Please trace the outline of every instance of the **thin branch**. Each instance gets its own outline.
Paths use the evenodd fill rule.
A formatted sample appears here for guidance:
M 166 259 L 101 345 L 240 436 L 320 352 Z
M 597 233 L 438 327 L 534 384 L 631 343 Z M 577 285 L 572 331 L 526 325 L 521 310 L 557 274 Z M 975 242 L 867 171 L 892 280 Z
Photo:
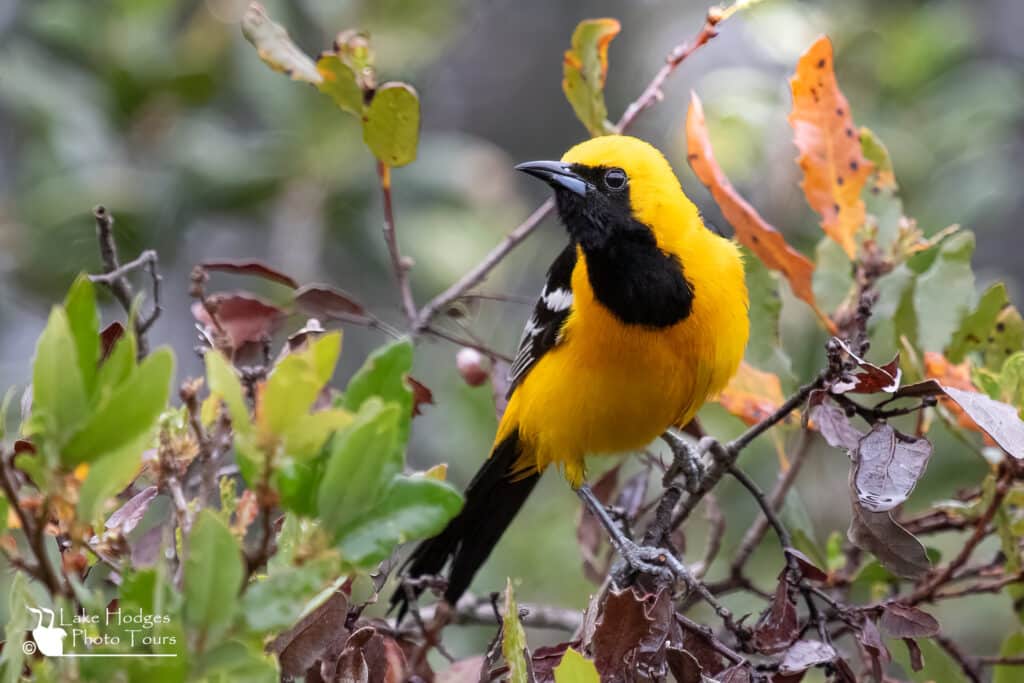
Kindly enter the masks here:
M 127 276 L 136 270 L 145 269 L 148 273 L 151 280 L 153 307 L 148 315 L 137 314 L 134 321 L 134 327 L 139 359 L 148 354 L 148 341 L 145 335 L 161 314 L 160 291 L 161 278 L 158 268 L 158 256 L 154 250 L 143 251 L 138 257 L 124 264 L 120 264 L 113 231 L 114 217 L 104 206 L 96 206 L 93 211 L 96 224 L 99 248 L 104 273 L 89 276 L 92 282 L 105 285 L 111 292 L 126 314 L 131 315 L 134 302 L 134 291 Z
M 391 168 L 381 161 L 377 161 L 377 169 L 383 200 L 384 224 L 384 236 L 390 257 L 392 268 L 396 278 L 400 293 L 403 307 L 410 324 L 415 324 L 417 320 L 417 310 L 408 277 L 410 262 L 401 255 L 397 239 L 391 188 Z
M 515 228 L 475 266 L 452 285 L 429 301 L 414 318 L 412 329 L 414 335 L 424 332 L 436 315 L 470 289 L 485 280 L 490 273 L 513 249 L 530 235 L 553 210 L 555 201 L 551 197 L 539 206 L 521 223 Z M 717 35 L 714 28 L 718 21 L 710 12 L 703 25 L 694 38 L 676 46 L 671 50 L 664 63 L 635 101 L 629 104 L 615 127 L 617 132 L 624 133 L 630 128 L 640 114 L 661 98 L 661 90 L 667 80 L 687 58 Z
M 580 611 L 530 603 L 519 603 L 520 620 L 525 627 L 558 630 L 571 633 L 576 632 L 583 622 L 583 616 Z M 500 617 L 496 615 L 489 599 L 469 596 L 460 600 L 452 612 L 452 625 L 501 625 Z M 432 620 L 441 602 L 420 609 L 421 618 L 425 621 Z
M 64 578 L 62 572 L 58 572 L 50 563 L 46 547 L 46 535 L 45 530 L 47 514 L 45 501 L 41 508 L 40 518 L 36 519 L 29 515 L 20 502 L 12 477 L 7 456 L 0 453 L 0 486 L 19 520 L 27 542 L 35 560 L 35 565 L 23 564 L 23 569 L 42 582 L 52 596 L 71 596 L 72 592 Z

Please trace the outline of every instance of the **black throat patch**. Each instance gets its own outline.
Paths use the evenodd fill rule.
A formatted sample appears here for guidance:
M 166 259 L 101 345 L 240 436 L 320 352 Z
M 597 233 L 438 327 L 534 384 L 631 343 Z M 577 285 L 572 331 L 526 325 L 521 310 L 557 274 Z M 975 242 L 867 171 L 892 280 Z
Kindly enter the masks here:
M 683 265 L 676 256 L 666 253 L 658 247 L 652 230 L 634 218 L 629 198 L 629 187 L 612 192 L 600 182 L 607 168 L 575 165 L 572 169 L 592 186 L 584 197 L 565 192 L 556 193 L 558 211 L 573 241 L 582 247 L 586 261 L 590 283 L 596 299 L 625 324 L 659 328 L 671 326 L 685 319 L 691 314 L 695 293 L 693 285 L 686 279 Z

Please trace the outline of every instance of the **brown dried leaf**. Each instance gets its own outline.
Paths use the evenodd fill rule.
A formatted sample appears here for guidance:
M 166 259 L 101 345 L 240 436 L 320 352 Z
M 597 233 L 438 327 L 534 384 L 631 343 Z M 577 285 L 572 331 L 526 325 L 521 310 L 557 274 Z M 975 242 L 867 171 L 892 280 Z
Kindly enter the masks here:
M 684 650 L 673 648 L 667 649 L 667 658 L 669 669 L 677 683 L 702 683 L 705 679 L 703 675 L 703 670 L 694 655 Z
M 753 636 L 755 645 L 759 651 L 768 654 L 774 654 L 786 650 L 799 637 L 799 626 L 796 606 L 790 594 L 789 587 L 783 576 L 778 582 L 771 605 L 760 617 L 755 627 Z
M 113 349 L 115 344 L 123 335 L 125 330 L 123 324 L 115 320 L 100 331 L 100 357 L 99 362 L 102 364 L 107 358 Z
M 666 647 L 673 621 L 671 592 L 666 590 L 654 595 L 640 596 L 635 589 L 627 589 L 620 592 L 609 591 L 589 648 L 594 654 L 596 667 L 603 680 L 619 680 L 632 678 L 638 670 L 651 678 L 658 679 L 664 677 L 667 672 Z
M 881 681 L 885 667 L 891 662 L 891 655 L 874 621 L 869 618 L 865 618 L 858 637 L 861 644 L 871 657 L 873 674 L 876 681 Z
M 568 648 L 579 648 L 579 641 L 572 641 L 533 649 L 531 660 L 533 677 L 533 683 L 553 683 L 555 679 L 554 669 L 560 664 Z
M 834 660 L 837 654 L 834 648 L 826 643 L 814 640 L 802 640 L 793 644 L 787 651 L 779 667 L 779 673 L 786 675 L 800 673 L 814 667 L 826 664 Z
M 923 670 L 924 666 L 922 653 L 919 644 L 912 638 L 904 638 L 903 641 L 907 647 L 909 656 L 911 669 L 916 672 Z
M 687 628 L 676 619 L 670 632 L 672 645 L 666 649 L 669 656 L 669 667 L 673 666 L 671 656 L 673 652 L 684 651 L 696 659 L 704 674 L 708 676 L 715 676 L 725 668 L 722 662 L 722 657 L 703 633 Z
M 738 664 L 723 671 L 716 676 L 716 680 L 720 683 L 750 683 L 751 680 L 748 668 L 740 664 Z
M 406 380 L 413 392 L 413 416 L 418 416 L 422 414 L 421 406 L 426 405 L 434 405 L 434 398 L 432 392 L 427 386 L 410 376 L 406 376 Z
M 323 318 L 345 319 L 353 317 L 365 317 L 366 309 L 348 293 L 338 288 L 329 285 L 319 284 L 309 284 L 298 289 L 295 294 L 294 301 L 298 310 L 307 315 Z
M 330 594 L 326 600 L 301 619 L 295 626 L 279 635 L 267 645 L 266 650 L 278 655 L 282 674 L 288 677 L 304 676 L 306 672 L 332 645 L 339 641 L 344 641 L 347 631 L 345 624 L 348 615 L 349 599 L 345 584 Z
M 852 503 L 853 513 L 847 536 L 855 546 L 873 553 L 886 568 L 903 578 L 918 579 L 930 570 L 930 562 L 923 546 L 917 538 L 892 519 L 891 512 L 872 512 L 865 509 L 854 499 Z
M 228 343 L 236 350 L 248 343 L 260 343 L 275 332 L 286 316 L 282 309 L 262 299 L 247 293 L 218 293 L 209 297 L 209 301 L 213 304 L 217 321 L 226 334 Z M 212 329 L 217 329 L 202 302 L 193 302 L 192 312 L 197 321 L 206 327 Z
M 884 512 L 893 509 L 906 501 L 925 469 L 932 453 L 932 444 L 926 439 L 901 434 L 886 423 L 877 423 L 859 442 L 853 475 L 855 492 L 863 508 L 872 512 Z
M 853 352 L 845 342 L 837 339 L 838 344 L 857 365 L 861 372 L 833 383 L 829 389 L 833 394 L 854 393 L 872 394 L 881 391 L 892 393 L 899 389 L 902 373 L 900 366 L 900 357 L 898 353 L 891 361 L 883 366 L 879 366 L 863 359 Z
M 809 580 L 814 581 L 823 582 L 827 581 L 829 577 L 827 573 L 821 569 L 806 555 L 795 548 L 788 547 L 784 549 L 784 553 L 796 560 L 803 576 Z
M 215 259 L 202 262 L 200 266 L 207 271 L 213 271 L 252 276 L 279 283 L 295 290 L 299 284 L 291 277 L 259 260 L 251 259 Z
M 865 222 L 865 206 L 860 194 L 874 166 L 864 157 L 856 127 L 852 119 L 848 102 L 840 90 L 833 69 L 833 51 L 831 41 L 823 35 L 801 56 L 790 82 L 794 106 L 788 119 L 794 131 L 794 140 L 800 152 L 798 162 L 804 175 L 801 185 L 809 205 L 822 216 L 822 229 L 841 246 L 851 259 L 855 258 L 857 248 L 854 236 Z
M 124 505 L 111 514 L 104 524 L 105 528 L 110 529 L 120 528 L 122 535 L 127 535 L 136 527 L 147 511 L 151 502 L 158 495 L 158 487 L 154 485 L 147 487 L 127 501 Z
M 832 402 L 826 401 L 812 407 L 809 416 L 814 426 L 831 446 L 844 449 L 851 453 L 855 452 L 864 433 L 853 426 L 844 411 Z
M 733 226 L 738 241 L 755 253 L 767 267 L 784 275 L 795 295 L 818 311 L 812 287 L 814 265 L 809 259 L 786 243 L 784 236 L 775 228 L 766 222 L 758 213 L 735 189 L 715 160 L 700 100 L 695 93 L 691 93 L 691 101 L 686 120 L 686 128 L 689 164 L 700 181 L 709 189 L 727 221 Z M 820 318 L 827 320 L 825 316 L 819 313 Z
M 938 634 L 940 629 L 938 621 L 931 615 L 917 608 L 893 603 L 885 604 L 879 623 L 881 630 L 891 637 L 909 638 L 930 637 Z

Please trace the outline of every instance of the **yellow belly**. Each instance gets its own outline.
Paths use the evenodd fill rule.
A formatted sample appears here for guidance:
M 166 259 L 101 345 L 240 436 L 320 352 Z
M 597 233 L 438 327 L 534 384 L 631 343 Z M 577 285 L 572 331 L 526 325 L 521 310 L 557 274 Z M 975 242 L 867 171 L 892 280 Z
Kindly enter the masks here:
M 739 365 L 747 340 L 748 327 L 746 291 L 717 292 L 697 290 L 692 315 L 671 328 L 655 329 L 624 325 L 593 298 L 581 259 L 573 276 L 574 304 L 563 332 L 563 341 L 540 359 L 511 398 L 498 433 L 498 442 L 517 427 L 524 452 L 516 468 L 520 472 L 542 470 L 554 463 L 562 468 L 573 487 L 584 481 L 584 455 L 641 450 L 671 426 L 687 423 L 707 399 L 720 391 Z M 736 259 L 742 286 L 742 264 Z

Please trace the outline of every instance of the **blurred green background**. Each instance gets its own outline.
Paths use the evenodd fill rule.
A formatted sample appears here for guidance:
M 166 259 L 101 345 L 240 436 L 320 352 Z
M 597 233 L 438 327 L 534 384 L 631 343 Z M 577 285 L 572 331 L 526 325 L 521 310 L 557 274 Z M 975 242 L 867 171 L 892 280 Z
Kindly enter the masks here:
M 99 268 L 90 208 L 101 202 L 114 211 L 123 256 L 154 247 L 161 255 L 165 310 L 150 339 L 175 346 L 182 373 L 199 373 L 186 288 L 190 265 L 207 257 L 261 257 L 301 280 L 339 284 L 392 324 L 402 323 L 380 230 L 382 220 L 373 162 L 354 123 L 325 96 L 268 71 L 237 29 L 240 0 L 1 0 L 0 5 L 0 388 L 29 381 L 29 357 L 49 307 L 79 270 Z M 1024 160 L 1024 3 L 1015 0 L 803 2 L 767 0 L 735 17 L 668 82 L 664 101 L 642 116 L 632 132 L 663 148 L 705 216 L 729 232 L 709 196 L 686 168 L 683 123 L 690 88 L 701 94 L 718 160 L 744 195 L 808 254 L 822 234 L 799 189 L 788 115 L 788 77 L 798 56 L 822 32 L 834 38 L 839 79 L 858 124 L 873 128 L 890 148 L 906 210 L 929 235 L 954 222 L 978 232 L 975 268 L 980 284 L 1004 278 L 1018 304 L 1024 283 L 1017 220 L 1024 206 L 1019 170 Z M 707 5 L 689 0 L 598 1 L 496 0 L 267 0 L 267 9 L 311 55 L 329 46 L 335 33 L 349 27 L 371 31 L 381 79 L 406 79 L 420 91 L 424 122 L 418 161 L 393 173 L 402 251 L 416 260 L 412 283 L 420 304 L 464 272 L 545 196 L 543 187 L 513 173 L 515 162 L 557 156 L 586 135 L 561 94 L 561 58 L 576 22 L 587 17 L 615 16 L 624 28 L 611 46 L 607 96 L 612 119 L 636 96 L 671 48 L 699 28 Z M 582 577 L 575 540 L 576 499 L 559 478 L 550 474 L 474 585 L 481 595 L 501 588 L 507 575 L 522 581 L 519 600 L 581 607 L 592 588 Z M 490 445 L 495 422 L 489 387 L 466 388 L 454 370 L 454 346 L 424 339 L 417 353 L 417 377 L 432 389 L 437 403 L 415 422 L 411 458 L 421 467 L 447 460 L 452 481 L 466 483 Z M 786 512 L 822 541 L 848 523 L 846 457 L 817 445 L 797 487 L 801 504 Z M 496 271 L 480 291 L 533 297 L 565 236 L 551 220 Z M 977 652 L 992 653 L 1014 620 L 1008 598 L 993 595 L 937 609 L 949 631 Z M 936 455 L 910 509 L 979 481 L 985 466 L 939 429 Z M 821 362 L 823 337 L 801 305 L 785 299 L 783 343 L 795 363 L 785 386 L 808 376 Z M 468 325 L 496 348 L 512 354 L 529 306 L 487 301 L 471 309 Z M 725 559 L 753 518 L 754 503 L 728 481 L 718 490 L 729 523 Z M 369 350 L 384 341 L 375 331 L 347 329 L 343 373 L 357 366 Z M 743 464 L 767 485 L 779 467 L 769 439 L 746 453 Z M 755 579 L 769 587 L 780 564 L 771 538 L 755 562 Z M 725 438 L 743 426 L 713 405 L 703 415 L 709 431 Z M 703 553 L 704 523 L 696 518 L 687 530 L 690 560 Z M 490 633 L 466 629 L 455 651 L 478 651 Z M 741 612 L 761 607 L 741 600 L 731 605 Z M 236 280 L 216 281 L 224 287 L 253 286 Z M 557 634 L 534 634 L 535 646 Z

